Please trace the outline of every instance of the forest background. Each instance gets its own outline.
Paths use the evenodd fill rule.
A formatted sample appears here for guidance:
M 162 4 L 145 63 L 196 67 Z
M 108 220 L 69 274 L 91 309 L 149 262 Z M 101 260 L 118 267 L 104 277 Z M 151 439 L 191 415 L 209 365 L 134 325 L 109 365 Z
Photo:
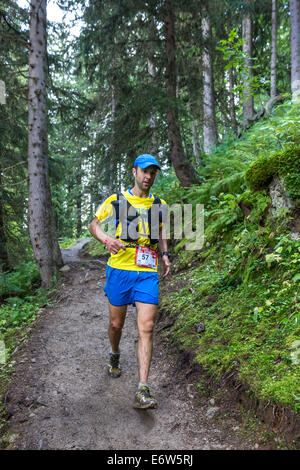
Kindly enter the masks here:
M 23 334 L 23 327 L 35 319 L 58 275 L 62 262 L 59 248 L 88 234 L 87 228 L 99 204 L 112 192 L 128 188 L 132 184 L 131 167 L 137 155 L 149 152 L 155 154 L 163 167 L 152 191 L 170 203 L 205 204 L 205 245 L 199 252 L 184 251 L 185 239 L 172 241 L 170 247 L 174 255 L 174 273 L 160 307 L 173 315 L 174 324 L 169 332 L 174 343 L 193 352 L 198 362 L 216 381 L 234 372 L 255 397 L 298 414 L 300 406 L 299 373 L 299 265 L 300 261 L 299 226 L 300 176 L 299 172 L 300 14 L 300 0 L 227 1 L 127 0 L 88 1 L 62 0 L 56 3 L 66 16 L 60 21 L 45 21 L 47 2 L 43 0 L 20 2 L 0 0 L 0 110 L 0 228 L 1 302 L 0 331 L 8 356 L 15 343 L 15 332 Z M 90 249 L 96 254 L 102 250 L 94 243 Z

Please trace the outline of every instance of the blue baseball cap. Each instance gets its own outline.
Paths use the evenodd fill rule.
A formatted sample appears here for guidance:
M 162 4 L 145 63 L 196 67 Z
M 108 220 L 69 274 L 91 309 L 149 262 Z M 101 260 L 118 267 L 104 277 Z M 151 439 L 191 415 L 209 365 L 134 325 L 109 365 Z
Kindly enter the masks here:
M 138 166 L 143 169 L 147 168 L 149 166 L 154 165 L 160 169 L 160 167 L 155 157 L 149 154 L 142 154 L 137 157 L 134 163 L 133 167 Z

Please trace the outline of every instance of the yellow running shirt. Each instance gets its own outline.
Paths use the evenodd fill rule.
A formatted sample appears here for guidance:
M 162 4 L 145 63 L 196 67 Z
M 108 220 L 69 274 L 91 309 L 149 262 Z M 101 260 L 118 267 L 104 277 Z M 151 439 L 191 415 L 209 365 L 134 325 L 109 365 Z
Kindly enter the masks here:
M 117 254 L 111 254 L 107 264 L 111 267 L 114 268 L 133 271 L 142 271 L 153 272 L 157 271 L 157 268 L 154 269 L 146 267 L 138 266 L 135 263 L 135 259 L 136 247 L 127 247 L 125 252 L 122 248 Z M 122 193 L 131 205 L 136 209 L 139 214 L 147 213 L 155 199 L 151 193 L 148 198 L 144 198 L 133 195 L 131 191 L 128 190 Z M 117 200 L 117 194 L 113 194 L 102 203 L 97 210 L 95 215 L 100 222 L 104 223 L 113 216 L 113 207 L 111 202 Z M 134 243 L 139 245 L 146 246 L 150 246 L 149 233 L 149 229 L 148 222 L 143 218 L 139 223 L 139 229 L 138 227 L 139 234 L 145 233 L 145 237 L 141 236 Z M 115 236 L 119 236 L 121 232 L 121 223 L 119 223 Z M 163 200 L 161 200 L 162 205 L 167 203 Z M 128 242 L 124 242 L 125 247 Z

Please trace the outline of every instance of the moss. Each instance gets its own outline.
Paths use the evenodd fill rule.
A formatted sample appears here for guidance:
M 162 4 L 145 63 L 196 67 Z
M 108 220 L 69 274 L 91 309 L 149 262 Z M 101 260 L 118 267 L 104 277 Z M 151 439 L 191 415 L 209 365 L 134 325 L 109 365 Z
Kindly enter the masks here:
M 98 241 L 94 239 L 93 239 L 83 247 L 80 252 L 83 256 L 89 256 L 96 257 L 100 255 L 108 255 L 106 248 L 103 244 Z
M 290 197 L 295 199 L 300 198 L 300 148 L 296 146 L 292 146 L 284 150 L 268 155 L 262 155 L 257 159 L 251 163 L 246 171 L 246 180 L 249 187 L 255 190 L 264 188 L 270 183 L 274 175 L 278 174 L 278 176 L 283 178 L 287 190 L 288 190 Z
M 250 165 L 246 171 L 246 180 L 250 188 L 254 190 L 260 189 L 266 186 L 271 181 L 273 177 L 277 172 L 279 168 L 279 159 L 277 158 L 277 154 L 270 157 L 263 155 L 253 162 Z

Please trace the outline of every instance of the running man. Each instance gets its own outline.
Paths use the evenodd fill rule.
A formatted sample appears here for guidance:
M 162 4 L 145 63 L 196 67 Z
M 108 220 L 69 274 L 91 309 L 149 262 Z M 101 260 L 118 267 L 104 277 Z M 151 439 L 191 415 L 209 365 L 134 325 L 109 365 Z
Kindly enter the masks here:
M 108 334 L 111 347 L 108 369 L 109 375 L 114 378 L 119 377 L 121 373 L 119 344 L 126 315 L 127 305 L 131 304 L 137 308 L 137 323 L 139 336 L 137 350 L 137 355 L 139 367 L 139 380 L 138 389 L 135 396 L 135 407 L 144 409 L 151 408 L 157 408 L 157 402 L 150 392 L 148 383 L 148 379 L 153 347 L 153 330 L 157 314 L 159 298 L 159 280 L 157 272 L 158 252 L 159 248 L 164 266 L 163 278 L 170 273 L 170 256 L 167 250 L 167 241 L 164 237 L 163 224 L 164 211 L 167 207 L 166 202 L 150 193 L 150 189 L 154 182 L 156 174 L 160 167 L 154 156 L 147 154 L 137 156 L 132 171 L 135 181 L 134 187 L 122 193 L 112 195 L 104 201 L 97 211 L 89 229 L 94 238 L 103 243 L 111 254 L 107 264 L 105 294 L 108 298 L 109 310 L 109 321 Z M 111 217 L 115 220 L 116 233 L 114 238 L 107 235 L 101 227 L 101 223 L 106 223 Z

